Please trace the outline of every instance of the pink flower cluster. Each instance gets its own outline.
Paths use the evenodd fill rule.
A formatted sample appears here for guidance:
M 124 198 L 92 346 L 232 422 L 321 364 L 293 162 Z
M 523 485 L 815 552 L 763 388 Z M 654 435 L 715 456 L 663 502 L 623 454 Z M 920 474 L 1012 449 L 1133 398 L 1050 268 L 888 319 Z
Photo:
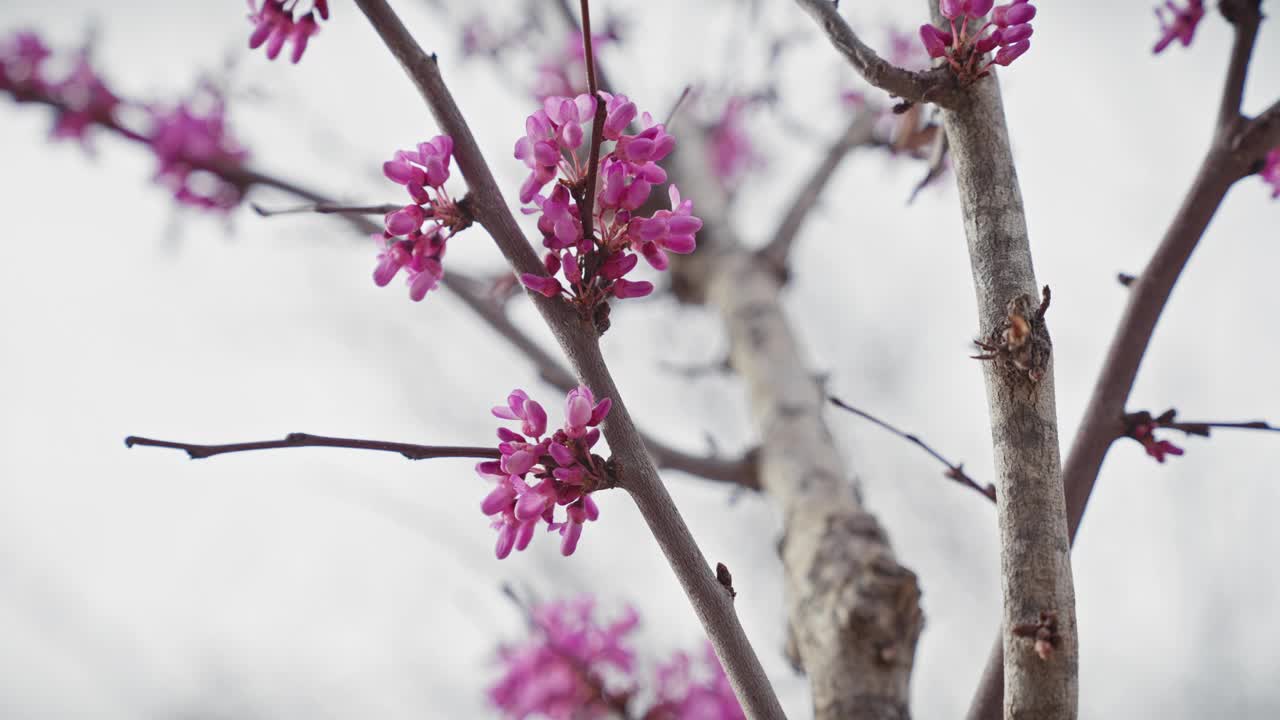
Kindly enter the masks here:
M 626 638 L 638 625 L 639 618 L 634 609 L 628 608 L 620 618 L 605 627 L 598 626 L 594 618 L 595 602 L 590 595 L 570 600 L 543 604 L 531 610 L 534 635 L 523 646 L 499 648 L 499 658 L 504 667 L 504 675 L 489 691 L 490 701 L 508 718 L 548 717 L 554 720 L 572 720 L 610 716 L 615 705 L 626 702 L 630 688 L 615 692 L 608 689 L 633 672 L 634 653 L 624 645 Z
M 929 57 L 944 58 L 962 79 L 970 82 L 983 76 L 992 64 L 1007 66 L 1029 49 L 1033 29 L 1029 23 L 1036 16 L 1036 8 L 1026 0 L 1013 0 L 1009 4 L 993 7 L 993 0 L 939 0 L 940 13 L 950 21 L 950 33 L 928 23 L 920 27 L 920 37 Z M 993 18 L 971 33 L 968 23 L 983 19 L 989 11 Z M 982 57 L 993 50 L 997 51 L 995 57 L 981 66 L 976 65 Z
M 1266 157 L 1264 167 L 1259 173 L 1261 179 L 1272 187 L 1272 199 L 1280 198 L 1280 148 L 1275 148 L 1268 153 Z
M 709 643 L 705 647 L 700 669 L 685 652 L 677 652 L 670 662 L 656 666 L 651 705 L 643 714 L 632 713 L 629 706 L 640 692 L 634 671 L 635 655 L 625 642 L 640 622 L 636 611 L 628 607 L 620 618 L 605 626 L 594 619 L 595 600 L 590 596 L 543 604 L 530 611 L 532 636 L 522 645 L 500 647 L 499 658 L 504 667 L 501 680 L 489 690 L 489 698 L 506 718 L 548 717 L 557 720 L 608 717 L 642 717 L 646 720 L 745 720 L 745 716 Z
M 202 86 L 194 97 L 171 108 L 149 108 L 151 128 L 146 137 L 159 163 L 154 179 L 170 190 L 178 202 L 202 209 L 227 210 L 237 205 L 243 196 L 243 188 L 225 179 L 226 171 L 240 168 L 248 158 L 248 152 L 228 132 L 225 117 L 225 103 L 221 95 L 210 86 Z
M 291 62 L 296 64 L 300 61 L 311 36 L 320 31 L 316 16 L 324 20 L 329 18 L 328 0 L 313 0 L 312 10 L 298 15 L 299 0 L 264 0 L 261 8 L 257 7 L 256 0 L 247 0 L 250 11 L 249 20 L 255 27 L 249 39 L 249 48 L 255 49 L 265 44 L 267 57 L 272 60 L 277 58 L 286 42 L 292 41 Z
M 1185 451 L 1168 440 L 1157 440 L 1154 435 L 1154 431 L 1160 426 L 1158 420 L 1152 420 L 1148 422 L 1139 422 L 1133 426 L 1130 436 L 1143 445 L 1147 454 L 1163 464 L 1167 455 L 1181 456 Z
M 1158 54 L 1168 47 L 1175 40 L 1179 41 L 1184 47 L 1189 46 L 1199 22 L 1204 17 L 1205 9 L 1202 0 L 1188 0 L 1186 8 L 1180 8 L 1171 0 L 1166 0 L 1164 7 L 1156 6 L 1155 11 L 1162 34 L 1153 49 L 1153 54 Z M 1167 19 L 1165 13 L 1166 9 L 1168 13 Z
M 730 190 L 737 187 L 745 176 L 753 169 L 762 166 L 763 160 L 756 152 L 751 138 L 746 129 L 743 119 L 748 100 L 740 95 L 729 98 L 718 120 L 710 127 L 708 151 L 712 168 L 723 187 Z
M 704 648 L 702 673 L 696 672 L 689 654 L 678 651 L 670 662 L 660 666 L 657 671 L 657 702 L 644 716 L 645 720 L 746 720 L 746 716 L 734 694 L 724 670 L 711 645 L 707 643 Z
M 587 188 L 589 169 L 577 152 L 586 139 L 583 127 L 593 121 L 598 99 L 585 94 L 573 98 L 552 96 L 526 122 L 526 134 L 517 141 L 514 153 L 531 171 L 521 188 L 520 201 L 534 204 L 524 212 L 540 215 L 537 224 L 548 252 L 544 260 L 547 276 L 525 274 L 520 278 L 527 288 L 551 298 L 563 294 L 587 313 L 611 297 L 626 298 L 648 295 L 653 289 L 651 282 L 626 280 L 624 276 L 637 266 L 637 252 L 659 271 L 669 267 L 668 252 L 687 254 L 696 248 L 695 234 L 703 222 L 692 214 L 692 201 L 682 200 L 675 185 L 669 187 L 671 210 L 657 210 L 650 218 L 635 214 L 650 197 L 653 186 L 666 181 L 666 172 L 657 164 L 673 151 L 676 140 L 647 113 L 639 115 L 640 133 L 625 133 L 638 114 L 636 106 L 624 96 L 600 93 L 606 112 L 601 139 L 614 142 L 611 150 L 598 159 L 596 187 Z M 582 218 L 580 206 L 590 192 L 595 195 L 591 218 Z M 548 196 L 539 191 L 558 176 L 563 176 Z M 561 273 L 565 284 L 556 279 Z
M 372 235 L 380 249 L 373 277 L 378 286 L 386 286 L 402 268 L 406 271 L 411 300 L 418 301 L 438 285 L 444 274 L 442 263 L 447 240 L 471 224 L 470 218 L 457 202 L 453 201 L 443 187 L 450 174 L 449 168 L 453 147 L 452 138 L 442 134 L 427 142 L 419 143 L 416 150 L 400 150 L 383 165 L 384 176 L 406 187 L 412 202 L 400 209 L 387 214 L 384 219 L 384 232 Z
M 498 483 L 481 504 L 482 511 L 493 519 L 493 527 L 499 531 L 495 554 L 501 560 L 513 550 L 525 550 L 539 523 L 545 522 L 549 530 L 561 533 L 561 553 L 568 556 L 575 551 L 585 522 L 597 520 L 600 511 L 589 494 L 606 480 L 606 461 L 590 451 L 600 438 L 598 426 L 608 414 L 613 402 L 608 397 L 597 402 L 589 388 L 580 385 L 567 394 L 564 426 L 547 437 L 547 414 L 540 404 L 530 399 L 524 391 L 517 389 L 508 396 L 506 405 L 493 408 L 495 417 L 520 421 L 520 433 L 504 427 L 498 429 L 500 460 L 480 463 L 476 468 L 478 475 Z M 562 521 L 555 521 L 555 506 L 566 506 L 566 518 Z
M 0 91 L 10 92 L 18 101 L 44 101 L 57 109 L 52 135 L 53 139 L 75 139 L 87 144 L 87 130 L 94 125 L 113 122 L 115 110 L 122 102 L 105 84 L 89 63 L 87 51 L 79 51 L 69 73 L 61 79 L 53 80 L 44 75 L 44 62 L 53 54 L 39 36 L 31 32 L 18 32 L 0 40 Z

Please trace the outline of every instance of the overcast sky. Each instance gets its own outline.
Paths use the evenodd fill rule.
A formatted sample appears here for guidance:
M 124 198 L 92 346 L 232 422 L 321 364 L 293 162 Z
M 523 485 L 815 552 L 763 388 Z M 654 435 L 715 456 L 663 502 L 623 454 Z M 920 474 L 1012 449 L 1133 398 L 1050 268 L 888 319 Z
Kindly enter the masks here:
M 236 455 L 194 463 L 171 451 L 123 448 L 126 434 L 215 442 L 271 438 L 293 431 L 435 443 L 486 444 L 494 435 L 488 408 L 522 386 L 559 415 L 561 403 L 525 362 L 446 293 L 414 305 L 400 284 L 373 286 L 373 245 L 326 218 L 261 219 L 241 208 L 224 221 L 173 208 L 139 148 L 99 136 L 92 159 L 74 145 L 47 143 L 48 112 L 0 100 L 0 196 L 5 217 L 0 275 L 0 716 L 19 718 L 483 718 L 495 644 L 520 637 L 521 617 L 498 591 L 504 580 L 551 598 L 592 590 L 610 611 L 632 602 L 645 618 L 639 642 L 647 658 L 699 647 L 702 631 L 626 495 L 607 492 L 574 557 L 562 559 L 550 537 L 500 563 L 478 502 L 488 490 L 463 459 L 410 463 L 397 457 L 315 449 Z M 1073 559 L 1081 630 L 1081 717 L 1260 718 L 1280 715 L 1276 553 L 1280 438 L 1230 432 L 1184 443 L 1188 453 L 1159 466 L 1126 440 L 1109 454 Z M 1070 441 L 1125 297 L 1114 273 L 1140 271 L 1181 198 L 1209 138 L 1230 30 L 1216 13 L 1205 19 L 1192 46 L 1150 55 L 1157 28 L 1148 3 L 1093 1 L 1042 6 L 1032 50 L 1001 76 L 1040 282 L 1052 284 L 1059 418 Z M 967 357 L 977 318 L 952 179 L 903 204 L 921 169 L 862 152 L 849 160 L 801 238 L 789 308 L 818 370 L 843 397 L 921 434 L 980 479 L 991 478 L 990 438 L 980 367 Z M 175 99 L 203 73 L 231 78 L 234 126 L 261 168 L 359 202 L 399 201 L 403 191 L 380 177 L 389 153 L 437 133 L 413 89 L 354 6 L 340 1 L 298 67 L 242 50 L 249 30 L 242 3 L 11 1 L 0 4 L 0 32 L 34 27 L 65 48 L 96 26 L 98 63 L 124 96 Z M 768 113 L 752 115 L 752 131 L 769 165 L 742 188 L 734 218 L 747 240 L 760 243 L 825 142 L 847 121 L 835 95 L 855 81 L 807 17 L 789 2 L 768 2 L 756 27 L 730 2 L 663 2 L 593 4 L 626 19 L 626 42 L 604 56 L 620 90 L 662 115 L 687 82 L 750 90 L 762 71 L 766 33 L 804 32 L 804 48 L 784 57 L 782 100 L 813 132 L 788 135 Z M 1276 276 L 1280 203 L 1253 177 L 1232 190 L 1174 294 L 1139 377 L 1131 409 L 1178 408 L 1186 419 L 1280 419 Z M 912 688 L 918 718 L 955 718 L 967 704 L 999 619 L 998 559 L 993 508 L 951 482 L 919 451 L 852 417 L 829 419 L 903 563 L 920 574 L 926 618 Z M 652 433 L 693 450 L 711 436 L 726 453 L 752 444 L 741 387 L 731 379 L 681 379 L 659 367 L 717 360 L 726 342 L 713 316 L 661 298 L 618 307 L 603 345 L 633 415 Z M 792 718 L 810 716 L 806 685 L 785 664 L 777 511 L 763 500 L 671 472 L 667 482 L 707 556 L 733 568 L 739 612 Z M 533 105 L 518 92 L 531 68 L 462 60 L 454 24 L 421 2 L 395 2 L 424 45 L 435 51 L 501 182 L 514 191 L 525 171 L 509 151 Z M 885 48 L 885 26 L 917 27 L 925 3 L 845 2 L 842 9 L 874 45 Z M 1265 23 L 1245 97 L 1254 112 L 1280 95 L 1280 31 Z M 478 227 L 452 242 L 446 268 L 498 273 L 502 259 Z M 515 312 L 533 334 L 551 340 L 523 301 Z

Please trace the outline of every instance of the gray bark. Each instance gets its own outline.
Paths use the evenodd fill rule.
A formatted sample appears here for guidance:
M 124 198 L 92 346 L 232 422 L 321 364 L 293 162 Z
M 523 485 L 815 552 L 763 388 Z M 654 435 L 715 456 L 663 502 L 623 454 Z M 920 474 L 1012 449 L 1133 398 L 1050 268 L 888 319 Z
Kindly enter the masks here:
M 707 175 L 699 139 L 687 132 L 675 157 L 671 175 L 685 196 L 696 198 L 695 213 L 705 220 L 696 254 L 673 265 L 677 285 L 686 296 L 702 299 L 720 312 L 730 336 L 732 365 L 745 382 L 754 426 L 760 438 L 759 465 L 761 485 L 782 511 L 785 531 L 779 548 L 784 567 L 792 660 L 809 675 L 816 719 L 901 720 L 909 717 L 909 682 L 917 640 L 923 623 L 915 574 L 898 564 L 883 528 L 865 508 L 823 417 L 824 394 L 809 370 L 798 340 L 782 309 L 780 280 L 773 266 L 742 246 L 729 226 L 719 186 Z
M 1077 637 L 1065 505 L 1061 473 L 1051 354 L 1046 354 L 1042 377 L 1035 381 L 1026 370 L 998 358 L 984 364 L 997 478 L 1003 597 L 1004 717 L 1046 720 L 1077 716 Z M 974 83 L 966 103 L 942 113 L 955 168 L 978 305 L 981 337 L 997 336 L 1007 322 L 1010 301 L 1023 295 L 1038 297 L 1022 201 L 1010 149 L 998 82 L 994 75 Z M 1056 615 L 1058 639 L 1046 659 L 1036 652 L 1034 639 L 1015 635 L 1015 626 L 1038 623 L 1042 612 Z

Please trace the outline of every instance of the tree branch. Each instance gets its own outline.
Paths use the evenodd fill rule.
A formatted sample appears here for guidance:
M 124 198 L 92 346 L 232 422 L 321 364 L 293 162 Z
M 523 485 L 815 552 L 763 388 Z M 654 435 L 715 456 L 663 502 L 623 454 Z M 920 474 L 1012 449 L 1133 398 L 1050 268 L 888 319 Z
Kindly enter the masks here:
M 1070 542 L 1074 543 L 1089 499 L 1108 449 L 1125 431 L 1124 412 L 1134 381 L 1158 320 L 1177 281 L 1212 218 L 1233 183 L 1247 175 L 1255 159 L 1235 149 L 1264 122 L 1262 115 L 1240 128 L 1238 120 L 1238 87 L 1242 87 L 1248 59 L 1240 54 L 1252 47 L 1256 24 L 1245 21 L 1236 23 L 1236 37 L 1214 138 L 1189 189 L 1157 249 L 1142 272 L 1126 285 L 1131 292 L 1063 467 L 1063 480 Z M 988 663 L 967 716 L 968 720 L 995 720 L 1001 717 L 1000 699 L 1004 693 L 1003 667 L 994 654 Z M 1257 1 L 1247 0 L 1256 10 Z M 1224 111 L 1234 106 L 1235 114 Z
M 1013 355 L 983 364 L 996 466 L 1002 568 L 1004 676 L 1003 717 L 1075 720 L 1078 690 L 1075 605 L 1059 450 L 1050 343 L 1040 312 L 1033 312 L 1037 288 L 1021 196 L 1012 156 L 997 77 L 993 75 L 970 86 L 965 104 L 942 113 L 951 151 L 977 295 L 981 334 L 990 344 L 1004 342 Z M 1016 627 L 1035 622 L 1044 613 L 1053 613 L 1059 638 L 1050 659 L 1043 658 L 1036 643 L 1013 632 Z
M 329 203 L 312 203 L 297 207 L 273 209 L 266 208 L 255 203 L 250 203 L 251 208 L 261 217 L 273 217 L 281 215 L 314 213 L 319 214 L 383 215 L 399 210 L 404 206 L 393 204 L 386 204 L 366 206 L 351 206 Z
M 892 95 L 913 102 L 931 102 L 943 107 L 953 107 L 963 99 L 963 93 L 950 70 L 941 67 L 922 72 L 912 72 L 895 66 L 877 55 L 875 51 L 861 41 L 830 0 L 796 0 L 799 5 L 810 14 L 828 36 L 833 46 L 845 56 L 856 71 L 870 84 L 887 91 Z
M 895 435 L 916 445 L 948 468 L 944 476 L 974 490 L 993 502 L 997 501 L 996 490 L 994 485 L 989 484 L 984 488 L 963 471 L 963 464 L 956 464 L 952 463 L 915 435 L 905 432 L 866 412 L 849 405 L 838 398 L 831 396 L 827 399 L 834 405 L 869 421 Z
M 615 402 L 603 429 L 623 481 L 666 556 L 707 633 L 746 714 L 758 718 L 783 718 L 783 711 L 736 616 L 732 601 L 720 586 L 661 481 L 600 352 L 594 328 L 563 301 L 533 294 L 532 299 L 580 376 L 598 396 L 611 398 Z M 437 63 L 419 47 L 385 0 L 357 0 L 358 5 L 418 88 L 442 130 L 454 139 L 454 156 L 476 202 L 473 212 L 479 223 L 488 230 L 517 273 L 543 273 L 542 265 L 513 218 L 474 138 L 441 77 Z
M 816 205 L 826 187 L 847 155 L 855 148 L 870 143 L 876 120 L 875 112 L 865 110 L 856 114 L 839 138 L 821 154 L 819 163 L 787 209 L 767 245 L 757 251 L 759 257 L 781 271 L 787 267 L 789 255 L 801 228 L 810 213 Z
M 305 447 L 330 447 L 381 451 L 398 453 L 411 460 L 429 459 L 450 457 L 459 458 L 500 459 L 501 455 L 498 449 L 493 447 L 453 446 L 433 446 L 393 442 L 321 436 L 302 433 L 290 433 L 283 440 L 259 441 L 229 444 L 206 445 L 130 436 L 124 440 L 126 447 L 143 446 L 170 448 L 184 450 L 191 459 L 201 459 L 223 454 L 258 450 Z
M 1231 128 L 1241 119 L 1241 106 L 1247 73 L 1261 19 L 1260 0 L 1224 0 L 1220 4 L 1221 13 L 1234 25 L 1234 40 L 1219 108 L 1217 123 L 1219 128 Z

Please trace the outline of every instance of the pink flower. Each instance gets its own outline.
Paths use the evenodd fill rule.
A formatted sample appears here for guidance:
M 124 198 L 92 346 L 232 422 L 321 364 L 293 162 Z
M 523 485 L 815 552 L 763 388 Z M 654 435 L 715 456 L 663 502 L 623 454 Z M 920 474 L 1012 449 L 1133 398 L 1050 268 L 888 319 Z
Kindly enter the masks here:
M 531 611 L 531 635 L 521 644 L 499 648 L 499 659 L 503 667 L 503 676 L 489 691 L 490 700 L 504 716 L 512 718 L 547 717 L 553 720 L 575 720 L 579 718 L 601 718 L 609 716 L 612 702 L 621 701 L 633 690 L 630 678 L 634 662 L 634 653 L 627 645 L 627 638 L 637 627 L 639 619 L 634 609 L 627 608 L 620 618 L 607 625 L 598 624 L 594 617 L 595 601 L 589 595 L 570 600 L 541 604 Z
M 1264 166 L 1259 174 L 1263 181 L 1272 186 L 1272 199 L 1280 198 L 1280 147 L 1272 150 L 1267 154 Z
M 1154 54 L 1160 53 L 1175 40 L 1180 41 L 1183 46 L 1189 46 L 1199 22 L 1204 17 L 1205 11 L 1202 0 L 1188 0 L 1186 8 L 1180 8 L 1171 0 L 1166 0 L 1163 8 L 1156 6 L 1155 11 L 1160 27 L 1161 35 L 1153 49 Z M 1166 10 L 1170 13 L 1167 19 L 1165 15 Z
M 1159 425 L 1154 422 L 1140 423 L 1134 427 L 1130 436 L 1139 441 L 1144 447 L 1147 454 L 1163 464 L 1166 456 L 1171 455 L 1180 456 L 1184 454 L 1184 450 L 1167 440 L 1157 440 L 1154 436 L 1154 431 Z
M 921 43 L 930 57 L 946 59 L 947 63 L 965 83 L 973 82 L 986 75 L 992 64 L 1008 65 L 1030 49 L 1031 23 L 1037 9 L 1026 0 L 1014 0 L 1004 5 L 993 7 L 993 0 L 938 0 L 941 13 L 950 20 L 950 33 L 932 25 L 925 25 L 920 28 Z M 990 11 L 991 21 L 975 29 L 969 24 L 984 17 Z M 979 58 L 995 50 L 996 57 L 980 65 Z
M 561 553 L 567 556 L 575 551 L 585 523 L 599 518 L 599 509 L 588 494 L 605 482 L 605 461 L 590 451 L 601 435 L 596 427 L 608 413 L 612 401 L 606 398 L 597 403 L 588 387 L 582 386 L 570 391 L 566 400 L 566 422 L 564 428 L 547 437 L 547 414 L 540 404 L 530 399 L 523 390 L 513 390 L 504 406 L 493 407 L 492 413 L 497 417 L 520 422 L 520 433 L 505 427 L 498 428 L 500 460 L 479 463 L 476 468 L 481 477 L 495 481 L 496 486 L 481 503 L 482 512 L 493 519 L 492 526 L 500 532 L 494 554 L 501 560 L 513 550 L 523 550 L 528 544 L 537 525 L 544 522 L 549 530 L 561 534 Z M 554 509 L 558 506 L 566 507 L 564 519 L 557 522 Z
M 657 702 L 645 715 L 646 720 L 745 720 L 745 715 L 733 692 L 722 666 L 709 642 L 704 645 L 702 673 L 696 671 L 688 654 L 678 651 L 669 663 L 657 667 Z
M 121 101 L 108 89 L 89 63 L 86 52 L 82 51 L 78 55 L 76 62 L 70 74 L 64 79 L 49 86 L 49 92 L 62 103 L 52 134 L 55 139 L 72 138 L 87 142 L 86 130 L 92 125 L 111 121 L 114 110 Z
M 290 57 L 292 63 L 299 63 L 311 36 L 320 31 L 315 15 L 327 20 L 329 16 L 327 0 L 314 0 L 312 10 L 295 17 L 295 12 L 300 4 L 299 0 L 264 0 L 262 7 L 257 9 L 255 0 L 248 0 L 250 12 L 249 19 L 255 27 L 249 39 L 249 48 L 255 49 L 265 44 L 267 57 L 274 61 L 288 41 L 294 44 Z
M 637 297 L 652 293 L 653 283 L 627 280 L 624 276 L 636 266 L 633 253 L 643 254 L 655 268 L 666 268 L 666 252 L 689 253 L 695 249 L 694 236 L 702 221 L 691 215 L 692 203 L 674 200 L 672 210 L 657 211 L 650 218 L 634 215 L 647 202 L 654 186 L 667 180 L 666 172 L 657 164 L 674 151 L 675 139 L 648 113 L 641 113 L 626 96 L 600 92 L 599 99 L 586 95 L 545 97 L 542 106 L 526 119 L 524 136 L 515 141 L 514 155 L 531 170 L 520 191 L 521 201 L 531 205 L 524 213 L 539 215 L 537 225 L 548 252 L 544 260 L 547 276 L 524 272 L 520 279 L 528 290 L 549 297 L 562 296 L 577 306 L 581 314 L 597 323 L 601 333 L 606 326 L 595 309 L 610 300 Z M 602 156 L 597 167 L 591 218 L 583 217 L 579 203 L 586 204 L 585 180 L 592 174 L 578 151 L 586 139 L 583 128 L 590 128 L 599 101 L 604 102 L 605 119 L 602 130 Z M 558 177 L 562 178 L 545 197 L 539 191 Z M 634 124 L 640 128 L 629 134 Z
M 224 179 L 223 173 L 243 166 L 249 154 L 229 133 L 225 119 L 225 102 L 216 90 L 203 85 L 192 98 L 168 109 L 150 108 L 151 126 L 146 138 L 159 162 L 155 180 L 171 189 L 178 202 L 206 209 L 228 210 L 238 204 L 243 194 L 242 188 Z
M 755 150 L 750 136 L 746 130 L 743 118 L 746 102 L 743 97 L 733 97 L 727 102 L 719 119 L 710 129 L 708 150 L 711 157 L 711 166 L 722 186 L 728 189 L 735 188 L 747 173 L 762 164 L 762 160 Z
M 377 238 L 381 250 L 374 272 L 374 282 L 380 286 L 386 285 L 402 267 L 406 271 L 411 300 L 421 301 L 444 277 L 443 261 L 447 241 L 471 223 L 470 217 L 449 195 L 443 186 L 451 174 L 449 168 L 453 146 L 452 139 L 447 135 L 439 135 L 426 142 L 419 143 L 414 150 L 398 150 L 383 166 L 384 175 L 392 181 L 405 186 L 412 203 L 387 214 L 384 219 L 384 232 Z M 392 238 L 404 238 L 393 243 Z
M 27 31 L 18 31 L 0 41 L 0 90 L 15 91 L 20 95 L 42 89 L 43 81 L 41 74 L 42 64 L 52 53 L 37 34 Z

